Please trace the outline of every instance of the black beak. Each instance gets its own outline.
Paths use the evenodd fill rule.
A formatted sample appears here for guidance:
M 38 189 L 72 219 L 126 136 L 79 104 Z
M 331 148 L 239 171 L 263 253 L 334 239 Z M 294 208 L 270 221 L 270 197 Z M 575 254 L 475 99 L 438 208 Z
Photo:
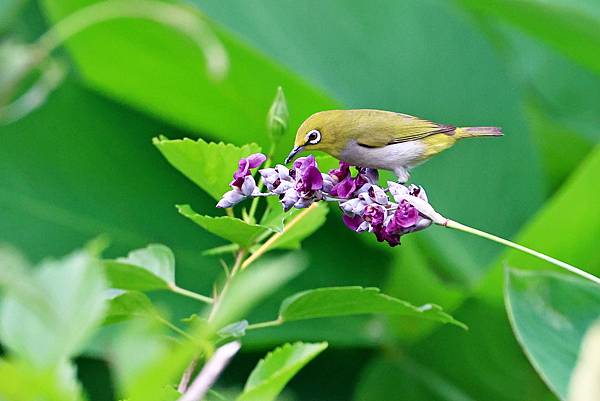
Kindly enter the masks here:
M 304 149 L 304 146 L 296 146 L 298 147 L 294 147 L 285 160 L 284 163 L 287 164 L 292 161 L 295 156 Z

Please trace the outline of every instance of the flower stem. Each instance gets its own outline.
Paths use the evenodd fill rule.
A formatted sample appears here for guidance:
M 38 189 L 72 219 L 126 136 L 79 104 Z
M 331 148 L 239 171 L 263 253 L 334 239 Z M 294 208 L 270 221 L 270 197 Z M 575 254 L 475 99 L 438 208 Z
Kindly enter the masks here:
M 538 258 L 551 263 L 559 267 L 600 285 L 600 278 L 597 277 L 574 266 L 549 256 L 516 243 L 507 240 L 489 233 L 467 226 L 452 220 L 447 220 L 443 226 L 478 236 L 498 243 L 507 246 Z
M 283 230 L 274 234 L 266 241 L 253 253 L 241 264 L 241 269 L 243 270 L 261 256 L 283 235 L 287 232 L 301 220 L 305 216 L 314 208 L 318 207 L 318 203 L 313 203 L 312 205 L 296 215 L 288 224 L 284 226 Z
M 213 299 L 209 297 L 184 289 L 173 284 L 169 286 L 169 289 L 174 292 L 187 297 L 209 304 L 213 304 Z
M 275 319 L 277 320 L 274 320 L 263 322 L 248 325 L 245 330 L 251 330 L 264 328 L 269 327 L 273 327 L 281 325 L 284 321 L 280 319 Z

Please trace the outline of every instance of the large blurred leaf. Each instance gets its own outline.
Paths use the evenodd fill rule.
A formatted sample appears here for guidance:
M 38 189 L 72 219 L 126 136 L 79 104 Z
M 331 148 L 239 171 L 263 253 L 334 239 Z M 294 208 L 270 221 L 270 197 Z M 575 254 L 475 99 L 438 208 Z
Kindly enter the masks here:
M 87 339 L 102 317 L 105 307 L 105 299 L 104 292 L 106 288 L 100 263 L 84 252 L 76 252 L 58 261 L 48 261 L 41 264 L 31 279 L 37 287 L 38 291 L 46 296 L 49 310 L 40 312 L 34 306 L 24 303 L 22 299 L 7 294 L 2 301 L 0 312 L 0 338 L 12 353 L 39 367 L 53 368 L 79 352 Z
M 277 349 L 270 353 L 262 360 L 258 364 L 250 375 L 247 381 L 243 393 L 235 400 L 240 401 L 272 401 L 276 398 L 287 383 L 300 369 L 314 358 L 327 347 L 327 343 L 297 343 L 293 344 L 287 344 Z
M 260 148 L 255 144 L 244 145 L 240 148 L 230 144 L 218 143 L 208 143 L 201 139 L 194 141 L 187 138 L 180 140 L 170 140 L 163 137 L 154 139 L 153 143 L 173 166 L 216 199 L 219 200 L 226 191 L 230 190 L 228 185 L 237 166 L 238 160 L 251 154 L 260 152 Z
M 600 235 L 600 209 L 593 206 L 600 201 L 600 186 L 597 178 L 600 173 L 600 147 L 596 147 L 553 197 L 517 237 L 516 242 L 564 261 L 595 274 L 600 273 L 600 250 L 597 245 L 597 239 Z M 478 291 L 483 298 L 500 303 L 502 298 L 501 287 L 503 268 L 506 264 L 530 269 L 551 268 L 552 265 L 512 250 L 506 250 L 498 260 Z
M 433 320 L 445 323 L 452 323 L 465 328 L 464 324 L 455 320 L 449 315 L 443 312 L 439 306 L 430 304 L 425 304 L 419 307 L 414 306 L 409 303 L 380 293 L 380 289 L 374 288 L 350 287 L 334 287 L 309 290 L 285 299 L 281 306 L 279 317 L 283 322 L 288 321 L 361 314 L 379 314 L 409 316 Z
M 103 23 L 93 27 L 70 40 L 67 45 L 85 80 L 95 88 L 129 104 L 187 128 L 213 133 L 224 140 L 238 144 L 257 142 L 266 149 L 268 144 L 265 122 L 266 115 L 277 87 L 283 86 L 292 114 L 291 126 L 295 127 L 307 115 L 324 108 L 331 108 L 335 103 L 278 65 L 246 46 L 223 30 L 211 23 L 226 48 L 230 61 L 230 70 L 224 81 L 220 82 L 209 79 L 202 67 L 199 51 L 192 42 L 178 33 L 153 23 L 130 19 Z M 43 0 L 42 3 L 51 20 L 56 21 L 84 6 L 96 2 L 91 0 Z M 282 156 L 287 149 L 282 149 Z
M 600 322 L 596 322 L 592 327 L 588 329 L 583 340 L 578 358 L 577 364 L 573 370 L 569 384 L 568 401 L 584 401 L 600 399 L 600 381 L 597 380 L 600 376 Z
M 536 0 L 499 0 L 491 2 L 483 2 L 475 0 L 460 0 L 466 7 L 476 12 L 499 17 L 548 43 L 562 52 L 600 75 L 600 58 L 597 54 L 600 50 L 600 33 L 597 28 L 600 23 L 600 10 L 583 7 L 575 1 L 555 1 L 551 2 Z M 573 46 L 574 42 L 581 45 Z
M 506 272 L 506 303 L 512 326 L 521 345 L 533 365 L 549 386 L 562 400 L 566 400 L 569 381 L 576 362 L 583 336 L 586 332 L 600 316 L 600 286 L 565 274 L 530 272 L 511 269 Z
M 213 321 L 215 328 L 221 328 L 246 316 L 258 302 L 275 291 L 297 275 L 304 269 L 305 261 L 298 255 L 287 255 L 282 257 L 263 259 L 250 266 L 235 276 L 221 301 L 217 306 L 218 308 Z

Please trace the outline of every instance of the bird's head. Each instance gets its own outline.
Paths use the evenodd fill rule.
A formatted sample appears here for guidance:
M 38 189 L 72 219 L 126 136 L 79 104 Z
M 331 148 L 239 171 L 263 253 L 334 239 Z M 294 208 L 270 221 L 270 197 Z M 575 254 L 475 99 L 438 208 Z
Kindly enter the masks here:
M 323 151 L 337 157 L 340 150 L 345 146 L 345 142 L 341 137 L 345 132 L 343 123 L 345 111 L 341 110 L 330 110 L 316 113 L 312 115 L 304 121 L 298 129 L 296 135 L 293 149 L 285 160 L 286 164 L 293 160 L 295 156 L 304 150 L 318 150 Z

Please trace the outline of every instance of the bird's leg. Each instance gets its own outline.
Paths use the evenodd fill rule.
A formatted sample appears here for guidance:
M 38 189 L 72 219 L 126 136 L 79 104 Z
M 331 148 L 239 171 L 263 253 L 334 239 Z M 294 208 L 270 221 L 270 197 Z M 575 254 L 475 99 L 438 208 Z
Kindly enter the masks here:
M 404 184 L 409 180 L 410 176 L 410 174 L 407 168 L 403 167 L 399 167 L 394 170 L 394 172 L 397 177 L 400 184 Z

